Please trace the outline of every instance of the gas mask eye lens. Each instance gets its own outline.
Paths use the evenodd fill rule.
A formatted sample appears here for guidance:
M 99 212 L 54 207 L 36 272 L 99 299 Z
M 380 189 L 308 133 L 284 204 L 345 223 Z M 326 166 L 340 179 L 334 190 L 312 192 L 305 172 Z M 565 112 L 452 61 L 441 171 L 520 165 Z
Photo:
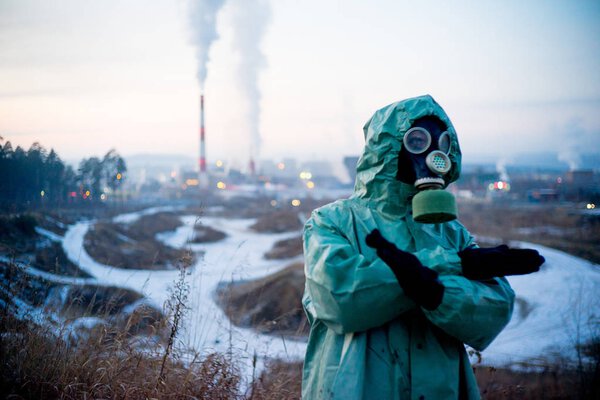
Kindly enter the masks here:
M 428 131 L 422 128 L 415 127 L 408 130 L 404 136 L 403 141 L 405 147 L 408 152 L 415 154 L 419 154 L 424 152 L 430 147 L 431 143 L 431 136 Z
M 450 150 L 451 141 L 450 143 L 450 136 L 448 132 L 443 132 L 438 141 L 438 147 L 441 152 L 448 154 Z

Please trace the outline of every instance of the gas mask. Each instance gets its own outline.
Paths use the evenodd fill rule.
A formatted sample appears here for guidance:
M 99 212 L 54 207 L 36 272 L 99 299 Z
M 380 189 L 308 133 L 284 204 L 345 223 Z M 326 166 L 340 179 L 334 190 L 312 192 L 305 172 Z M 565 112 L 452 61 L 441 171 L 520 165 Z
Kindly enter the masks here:
M 457 209 L 455 200 L 452 194 L 444 190 L 446 183 L 443 177 L 453 168 L 449 155 L 451 148 L 451 138 L 443 123 L 434 117 L 425 117 L 415 121 L 413 125 L 406 133 L 403 138 L 403 145 L 400 152 L 397 179 L 406 184 L 414 185 L 418 192 L 412 199 L 413 217 L 415 221 L 423 223 L 440 223 L 450 221 L 457 218 Z

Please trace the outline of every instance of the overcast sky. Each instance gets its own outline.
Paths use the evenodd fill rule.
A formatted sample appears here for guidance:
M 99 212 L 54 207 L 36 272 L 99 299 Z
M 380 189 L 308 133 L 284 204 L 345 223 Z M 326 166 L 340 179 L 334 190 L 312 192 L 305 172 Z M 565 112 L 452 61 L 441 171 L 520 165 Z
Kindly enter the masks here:
M 260 36 L 254 44 L 265 57 L 256 68 L 259 108 L 260 157 L 276 159 L 286 156 L 336 159 L 361 152 L 362 127 L 374 111 L 394 101 L 429 93 L 445 108 L 457 130 L 466 160 L 500 158 L 531 151 L 556 151 L 573 158 L 581 151 L 600 153 L 600 2 L 596 0 L 482 1 L 413 1 L 253 0 L 260 14 L 245 10 L 245 0 L 226 0 L 216 19 L 219 37 L 210 49 L 205 88 L 206 102 L 207 155 L 210 163 L 219 158 L 245 164 L 253 136 L 249 130 L 247 72 L 242 46 L 249 45 L 235 36 L 241 23 Z M 57 150 L 66 160 L 102 154 L 114 147 L 124 155 L 144 153 L 172 153 L 196 157 L 198 152 L 199 86 L 196 76 L 196 50 L 192 44 L 188 2 L 168 0 L 56 0 L 0 0 L 0 136 L 28 148 L 35 141 Z

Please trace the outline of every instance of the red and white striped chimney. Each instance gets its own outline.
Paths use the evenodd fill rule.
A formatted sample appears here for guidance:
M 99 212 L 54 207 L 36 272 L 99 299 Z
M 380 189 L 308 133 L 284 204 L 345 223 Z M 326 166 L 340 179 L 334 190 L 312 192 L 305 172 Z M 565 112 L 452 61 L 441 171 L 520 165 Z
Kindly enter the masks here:
M 205 136 L 204 113 L 204 96 L 205 95 L 201 94 L 200 99 L 200 144 L 199 167 L 199 182 L 200 186 L 206 188 L 208 185 L 208 178 L 206 170 L 206 155 Z

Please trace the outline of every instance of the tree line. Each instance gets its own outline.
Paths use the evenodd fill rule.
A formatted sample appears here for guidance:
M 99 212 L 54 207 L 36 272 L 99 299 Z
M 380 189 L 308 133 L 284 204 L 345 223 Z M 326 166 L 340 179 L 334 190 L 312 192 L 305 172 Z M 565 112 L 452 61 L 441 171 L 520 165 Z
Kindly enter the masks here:
M 28 151 L 19 146 L 14 149 L 10 141 L 5 141 L 0 135 L 0 205 L 1 209 L 17 210 L 25 208 L 44 206 L 59 206 L 76 203 L 96 203 L 108 200 L 117 192 L 124 181 L 127 169 L 125 161 L 115 150 L 111 150 L 102 157 L 90 157 L 81 161 L 77 170 L 66 164 L 60 158 L 54 149 L 47 150 L 37 142 L 32 144 Z

